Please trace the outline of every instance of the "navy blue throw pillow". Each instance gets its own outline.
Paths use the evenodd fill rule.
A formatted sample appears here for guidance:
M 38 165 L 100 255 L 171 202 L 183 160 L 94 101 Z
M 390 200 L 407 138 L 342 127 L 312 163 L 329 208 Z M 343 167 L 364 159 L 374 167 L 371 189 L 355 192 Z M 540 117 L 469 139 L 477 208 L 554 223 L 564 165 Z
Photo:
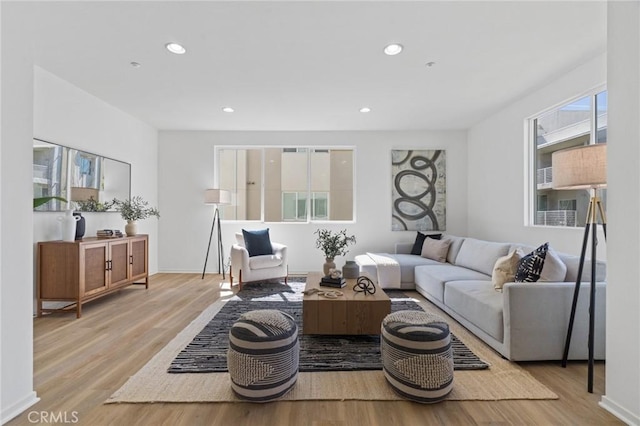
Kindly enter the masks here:
M 264 255 L 269 255 L 273 254 L 272 248 L 269 235 L 269 228 L 262 230 L 254 230 L 252 231 L 242 230 L 246 248 L 250 257 Z
M 411 254 L 417 255 L 421 255 L 422 251 L 422 248 L 425 238 L 430 238 L 438 240 L 440 240 L 442 236 L 442 234 L 423 234 L 419 232 L 417 232 L 416 238 L 413 246 L 411 252 Z

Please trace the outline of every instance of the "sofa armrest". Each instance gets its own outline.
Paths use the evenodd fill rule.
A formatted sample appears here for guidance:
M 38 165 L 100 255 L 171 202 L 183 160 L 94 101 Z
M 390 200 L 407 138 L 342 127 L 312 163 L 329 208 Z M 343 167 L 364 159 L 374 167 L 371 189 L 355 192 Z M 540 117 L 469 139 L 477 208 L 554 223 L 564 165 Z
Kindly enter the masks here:
M 412 242 L 408 243 L 396 243 L 395 246 L 395 253 L 398 254 L 410 254 L 414 244 L 415 243 Z
M 565 282 L 537 282 L 535 283 L 507 283 L 503 288 L 503 298 L 504 342 L 511 360 L 558 360 L 562 359 L 574 293 L 575 283 Z M 588 359 L 588 336 L 590 283 L 583 282 L 580 287 L 569 355 L 569 359 Z M 605 359 L 605 328 L 606 284 L 599 281 L 596 285 L 595 321 L 595 359 Z
M 286 264 L 287 258 L 287 246 L 282 244 L 272 242 L 271 244 L 272 246 L 273 254 L 280 257 L 283 261 L 283 264 Z
M 237 271 L 241 269 L 245 270 L 249 268 L 249 254 L 246 248 L 241 246 L 237 244 L 233 244 L 231 248 L 231 265 L 234 270 Z

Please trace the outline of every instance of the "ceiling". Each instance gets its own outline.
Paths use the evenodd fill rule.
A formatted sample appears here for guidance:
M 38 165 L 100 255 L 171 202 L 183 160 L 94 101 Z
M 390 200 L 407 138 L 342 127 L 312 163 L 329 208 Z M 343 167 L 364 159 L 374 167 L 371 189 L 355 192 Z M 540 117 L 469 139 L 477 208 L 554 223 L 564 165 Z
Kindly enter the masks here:
M 20 22 L 20 32 L 33 46 L 34 63 L 42 68 L 159 129 L 202 130 L 390 130 L 465 129 L 517 99 L 606 50 L 606 1 L 533 2 L 436 1 L 414 2 L 246 1 L 146 2 L 62 2 L 2 3 L 2 22 Z M 382 47 L 391 42 L 404 44 L 404 51 L 396 56 L 384 56 Z M 172 55 L 163 46 L 170 41 L 180 42 L 188 49 L 185 55 Z M 235 113 L 222 112 L 224 106 L 234 107 Z M 358 112 L 364 106 L 372 108 L 370 113 Z M 141 64 L 137 69 L 131 66 L 132 60 Z M 8 42 L 3 30 L 3 43 Z

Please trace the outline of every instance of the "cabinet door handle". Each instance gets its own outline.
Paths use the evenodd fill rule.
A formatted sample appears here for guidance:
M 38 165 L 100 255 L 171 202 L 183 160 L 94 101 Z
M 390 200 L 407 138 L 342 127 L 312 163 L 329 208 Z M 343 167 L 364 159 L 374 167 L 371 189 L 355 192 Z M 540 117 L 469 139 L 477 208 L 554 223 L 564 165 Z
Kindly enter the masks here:
M 130 258 L 129 261 L 130 265 L 133 265 L 133 255 L 130 255 L 129 258 Z

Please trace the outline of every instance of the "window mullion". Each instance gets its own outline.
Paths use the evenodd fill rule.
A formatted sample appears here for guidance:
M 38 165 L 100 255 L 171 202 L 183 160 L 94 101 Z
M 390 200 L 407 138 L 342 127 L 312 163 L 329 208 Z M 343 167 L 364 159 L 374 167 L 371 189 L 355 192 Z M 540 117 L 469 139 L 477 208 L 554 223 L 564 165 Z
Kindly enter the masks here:
M 596 94 L 592 94 L 590 100 L 591 107 L 590 128 L 590 133 L 589 144 L 597 144 L 597 109 Z
M 306 220 L 308 224 L 312 221 L 311 210 L 311 179 L 312 175 L 311 166 L 312 166 L 311 161 L 311 157 L 312 148 L 308 148 L 306 152 L 307 154 L 307 184 L 306 207 Z

